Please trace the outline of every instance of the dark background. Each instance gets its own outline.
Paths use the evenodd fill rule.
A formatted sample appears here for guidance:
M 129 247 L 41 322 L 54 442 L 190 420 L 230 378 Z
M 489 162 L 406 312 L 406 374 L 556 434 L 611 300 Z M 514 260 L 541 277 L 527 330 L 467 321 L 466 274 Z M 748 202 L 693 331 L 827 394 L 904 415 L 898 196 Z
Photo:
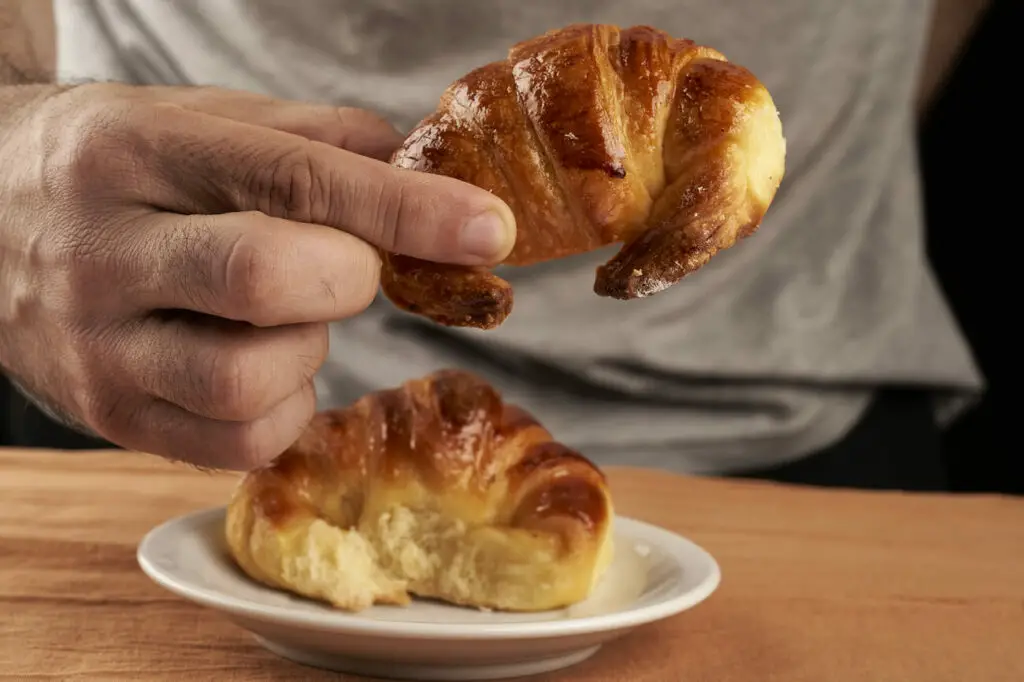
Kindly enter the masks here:
M 947 79 L 921 119 L 920 144 L 928 233 L 928 252 L 944 290 L 986 376 L 989 388 L 983 399 L 943 435 L 943 449 L 954 491 L 993 491 L 1024 494 L 1024 468 L 1018 455 L 1022 448 L 1009 428 L 1015 417 L 1009 410 L 1010 378 L 1016 375 L 1016 353 L 1009 350 L 1014 339 L 1010 327 L 1021 310 L 1020 286 L 1013 268 L 1024 269 L 1024 264 L 1006 243 L 1021 221 L 1016 201 L 1024 192 L 1020 153 L 1024 127 L 1020 110 L 1013 107 L 1019 84 L 1009 66 L 1021 64 L 1019 49 L 1011 52 L 1011 30 L 1024 26 L 1024 3 L 1019 0 L 995 0 L 976 28 Z M 110 446 L 59 428 L 29 404 L 0 375 L 0 444 L 79 449 Z
M 1021 226 L 1021 213 L 1015 201 L 1024 193 L 1020 151 L 1024 130 L 1021 112 L 1013 106 L 1018 87 L 1010 67 L 1022 65 L 1020 46 L 1010 47 L 1024 25 L 1024 3 L 1019 0 L 997 0 L 982 20 L 944 87 L 925 115 L 920 132 L 920 152 L 924 183 L 928 233 L 928 252 L 941 283 L 989 384 L 982 402 L 944 434 L 945 455 L 956 491 L 1000 491 L 1024 494 L 1024 468 L 1021 463 L 1021 444 L 1009 429 L 1015 417 L 1010 410 L 1010 384 L 1016 372 L 1012 325 L 1022 310 L 1020 282 L 1015 277 L 1024 266 L 1006 238 Z

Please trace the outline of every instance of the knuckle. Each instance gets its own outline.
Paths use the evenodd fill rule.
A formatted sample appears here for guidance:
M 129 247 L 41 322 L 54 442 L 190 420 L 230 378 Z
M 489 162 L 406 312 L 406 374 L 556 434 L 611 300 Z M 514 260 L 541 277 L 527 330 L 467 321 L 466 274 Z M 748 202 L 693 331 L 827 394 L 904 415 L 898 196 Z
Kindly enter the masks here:
M 74 197 L 87 200 L 109 195 L 130 182 L 134 172 L 133 163 L 135 144 L 131 127 L 131 107 L 126 102 L 112 101 L 101 101 L 88 104 L 58 131 L 54 133 L 55 141 L 43 158 L 43 178 L 48 188 L 58 196 L 69 193 Z
M 296 441 L 313 418 L 316 410 L 316 398 L 314 385 L 309 381 L 297 399 L 289 399 L 283 409 L 258 420 L 237 424 L 231 436 L 232 468 L 249 469 L 263 465 L 279 455 Z
M 259 429 L 254 424 L 246 424 L 239 427 L 234 437 L 233 449 L 236 459 L 235 466 L 244 470 L 255 468 L 266 463 L 279 454 L 268 440 L 262 437 Z
M 100 436 L 112 442 L 122 442 L 130 433 L 136 420 L 137 408 L 133 407 L 133 399 L 126 393 L 121 391 L 92 388 L 86 390 L 81 405 L 82 420 L 84 425 Z
M 378 244 L 389 251 L 400 252 L 405 251 L 411 234 L 410 226 L 412 217 L 409 197 L 405 184 L 397 181 L 385 180 L 378 187 L 370 207 L 374 222 L 377 227 Z
M 260 325 L 258 316 L 261 305 L 276 293 L 282 276 L 282 267 L 281 256 L 276 249 L 269 248 L 257 232 L 248 231 L 241 234 L 230 247 L 224 265 L 223 286 L 234 312 L 255 324 Z
M 163 277 L 174 282 L 175 286 L 180 287 L 186 298 L 203 310 L 219 311 L 223 289 L 225 272 L 218 271 L 220 265 L 215 259 L 220 243 L 214 230 L 206 216 L 184 215 L 164 232 L 156 249 L 155 258 L 136 258 L 137 261 L 146 262 Z
M 39 270 L 47 272 L 46 287 L 53 309 L 67 315 L 87 315 L 101 311 L 109 313 L 129 305 L 131 300 L 122 284 L 130 280 L 141 266 L 138 252 L 127 241 L 118 238 L 123 232 L 114 220 L 103 222 L 84 218 L 71 221 L 62 228 L 62 232 L 40 241 L 37 254 L 40 262 L 46 264 Z M 128 218 L 118 219 L 130 223 Z
M 257 199 L 259 210 L 269 215 L 288 218 L 302 222 L 323 222 L 319 218 L 330 193 L 322 179 L 307 146 L 301 146 L 263 164 L 259 164 L 264 170 L 254 173 L 251 180 L 253 196 Z
M 78 289 L 80 294 L 93 293 L 81 289 L 95 288 L 96 282 L 89 281 L 95 273 L 96 269 L 106 264 L 114 245 L 110 237 L 111 227 L 89 220 L 80 223 L 75 230 L 70 230 L 52 245 L 49 256 L 65 267 L 66 275 L 73 280 L 69 283 Z
M 261 397 L 266 392 L 261 389 L 261 375 L 258 362 L 253 361 L 251 352 L 240 350 L 225 350 L 213 354 L 207 372 L 207 395 L 202 400 L 207 411 L 218 418 L 245 421 L 259 417 L 263 409 Z
M 135 381 L 124 373 L 123 357 L 125 338 L 115 326 L 88 329 L 72 324 L 67 327 L 68 351 L 64 355 L 64 370 L 69 380 L 77 386 L 79 410 L 87 427 L 106 438 L 122 438 L 131 431 L 138 418 L 141 407 L 139 394 L 125 387 L 136 385 Z

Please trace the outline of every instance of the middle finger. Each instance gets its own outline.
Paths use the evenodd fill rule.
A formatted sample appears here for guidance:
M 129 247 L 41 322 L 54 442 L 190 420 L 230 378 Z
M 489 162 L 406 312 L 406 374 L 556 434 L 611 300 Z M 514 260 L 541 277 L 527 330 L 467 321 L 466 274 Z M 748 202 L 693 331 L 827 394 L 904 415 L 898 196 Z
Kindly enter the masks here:
M 358 238 L 331 228 L 270 217 L 257 212 L 183 216 L 156 212 L 130 234 L 128 250 L 137 262 L 135 304 L 143 309 L 172 309 L 189 310 L 261 326 L 334 321 L 357 314 L 369 306 L 378 292 L 381 263 L 377 250 Z
M 150 316 L 137 323 L 126 339 L 121 367 L 147 395 L 175 404 L 193 414 L 216 420 L 246 422 L 256 420 L 269 412 L 273 407 L 311 381 L 328 353 L 328 332 L 325 324 L 309 324 L 264 328 L 199 315 L 175 314 Z

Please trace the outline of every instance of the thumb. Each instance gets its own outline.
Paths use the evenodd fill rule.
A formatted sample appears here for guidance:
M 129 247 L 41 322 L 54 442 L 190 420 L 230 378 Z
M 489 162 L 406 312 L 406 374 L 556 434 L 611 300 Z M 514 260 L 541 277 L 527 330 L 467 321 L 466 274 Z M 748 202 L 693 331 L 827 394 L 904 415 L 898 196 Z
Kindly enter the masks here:
M 152 86 L 146 89 L 185 109 L 294 134 L 375 159 L 386 161 L 403 140 L 401 134 L 383 118 L 369 111 L 362 109 L 284 100 L 258 94 L 215 87 Z

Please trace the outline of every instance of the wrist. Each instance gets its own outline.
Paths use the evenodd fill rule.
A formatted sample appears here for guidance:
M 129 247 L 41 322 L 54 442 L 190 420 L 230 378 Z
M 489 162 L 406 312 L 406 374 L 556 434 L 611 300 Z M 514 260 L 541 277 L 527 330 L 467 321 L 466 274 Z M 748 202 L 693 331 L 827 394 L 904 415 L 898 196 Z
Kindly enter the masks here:
M 17 152 L 10 149 L 9 142 L 12 142 L 12 136 L 22 123 L 46 101 L 72 87 L 67 85 L 45 84 L 36 85 L 0 85 L 0 164 L 4 164 Z M 16 147 L 18 140 L 14 139 L 13 142 Z
M 10 119 L 19 117 L 20 113 L 30 109 L 56 94 L 68 89 L 71 86 L 49 83 L 20 85 L 0 84 L 0 131 L 9 128 Z

